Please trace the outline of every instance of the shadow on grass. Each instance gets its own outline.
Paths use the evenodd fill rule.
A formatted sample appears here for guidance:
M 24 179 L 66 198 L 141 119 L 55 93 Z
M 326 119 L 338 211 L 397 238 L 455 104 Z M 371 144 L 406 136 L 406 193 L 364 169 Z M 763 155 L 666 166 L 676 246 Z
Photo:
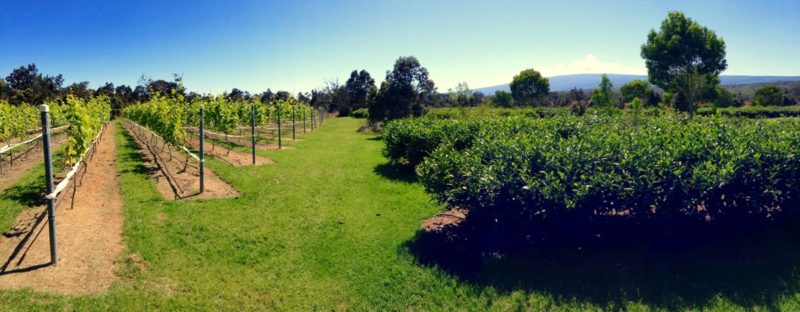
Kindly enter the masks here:
M 778 300 L 800 292 L 800 254 L 797 247 L 800 231 L 784 226 L 744 232 L 732 235 L 719 233 L 694 239 L 684 245 L 671 241 L 648 240 L 632 238 L 624 239 L 617 237 L 597 240 L 587 243 L 563 243 L 553 242 L 521 252 L 503 254 L 476 251 L 465 239 L 453 239 L 452 234 L 433 234 L 421 231 L 403 247 L 415 257 L 419 265 L 435 267 L 479 288 L 490 287 L 502 293 L 521 291 L 551 296 L 556 303 L 589 303 L 613 310 L 624 309 L 625 302 L 639 302 L 652 307 L 673 310 L 701 308 L 711 304 L 718 297 L 748 308 L 759 306 L 779 311 Z
M 144 165 L 147 161 L 139 150 L 139 146 L 136 144 L 135 139 L 130 133 L 121 126 L 116 129 L 121 132 L 125 139 L 123 143 L 124 148 L 119 150 L 118 155 L 122 160 L 128 163 L 135 163 L 131 167 L 122 170 L 123 173 L 132 173 L 144 175 L 148 175 L 158 169 L 151 169 Z
M 38 177 L 22 183 L 19 183 L 7 189 L 0 195 L 0 199 L 17 202 L 24 206 L 37 206 L 46 204 L 44 197 L 45 192 L 44 173 Z
M 418 182 L 418 178 L 415 172 L 413 167 L 394 164 L 388 163 L 377 165 L 373 170 L 374 172 L 381 176 L 393 181 L 398 181 L 408 183 L 414 183 Z

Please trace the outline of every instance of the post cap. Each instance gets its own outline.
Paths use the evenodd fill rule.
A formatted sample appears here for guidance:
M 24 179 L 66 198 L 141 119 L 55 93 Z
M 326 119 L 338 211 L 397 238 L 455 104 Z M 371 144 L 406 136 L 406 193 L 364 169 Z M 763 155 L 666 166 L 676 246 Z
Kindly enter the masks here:
M 47 104 L 43 104 L 39 106 L 40 112 L 49 112 L 49 106 Z

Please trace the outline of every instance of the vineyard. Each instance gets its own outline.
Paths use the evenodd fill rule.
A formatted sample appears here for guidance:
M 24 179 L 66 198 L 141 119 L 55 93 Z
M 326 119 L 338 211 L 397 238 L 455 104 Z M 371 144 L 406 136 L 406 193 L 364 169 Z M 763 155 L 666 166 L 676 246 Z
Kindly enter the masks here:
M 399 280 L 398 293 L 426 289 L 456 295 L 438 282 L 456 283 L 480 273 L 500 277 L 515 285 L 561 287 L 560 281 L 572 280 L 614 287 L 592 277 L 591 270 L 569 268 L 629 266 L 640 275 L 652 265 L 673 267 L 675 260 L 692 266 L 654 277 L 667 286 L 684 283 L 670 275 L 712 271 L 722 279 L 693 280 L 692 292 L 728 283 L 725 270 L 694 261 L 732 252 L 726 241 L 738 248 L 749 246 L 745 256 L 779 253 L 790 262 L 800 256 L 786 250 L 786 227 L 798 222 L 800 194 L 800 120 L 762 108 L 701 111 L 694 118 L 660 108 L 626 111 L 591 108 L 579 116 L 564 108 L 435 108 L 422 117 L 388 121 L 379 137 L 357 131 L 364 119 L 335 118 L 322 131 L 323 113 L 298 100 L 236 101 L 220 96 L 195 98 L 155 95 L 149 100 L 125 107 L 116 120 L 111 120 L 110 98 L 101 96 L 82 99 L 72 96 L 47 105 L 47 136 L 34 126 L 42 122 L 42 109 L 3 104 L 4 180 L 8 187 L 0 198 L 0 225 L 8 229 L 0 243 L 0 252 L 7 261 L 0 269 L 0 285 L 74 294 L 112 292 L 120 267 L 142 277 L 146 269 L 171 277 L 179 270 L 163 253 L 196 267 L 183 285 L 198 285 L 231 295 L 265 283 L 280 285 L 284 278 L 268 276 L 252 285 L 245 274 L 225 291 L 197 272 L 267 270 L 286 257 L 285 246 L 301 244 L 302 254 L 321 254 L 323 259 L 296 257 L 297 267 L 281 262 L 294 282 L 308 266 L 328 265 L 339 281 L 358 279 L 359 273 L 342 269 L 355 263 L 364 267 L 386 262 L 409 275 L 403 279 L 376 272 L 370 278 Z M 754 286 L 762 289 L 793 266 L 767 259 L 778 268 L 765 277 L 747 276 Z M 645 264 L 624 257 L 654 248 L 663 259 Z M 369 241 L 389 253 L 357 252 L 358 257 L 341 257 Z M 340 237 L 343 231 L 356 239 L 327 241 L 320 248 L 317 237 Z M 146 288 L 158 289 L 163 279 L 143 280 Z M 339 302 L 335 292 L 323 292 L 329 302 Z M 634 277 L 625 277 L 644 287 L 654 287 Z M 407 260 L 396 259 L 398 245 L 406 256 Z M 759 246 L 761 240 L 775 241 L 773 246 Z M 395 299 L 385 298 L 387 306 L 397 306 Z M 37 157 L 49 149 L 52 159 Z M 144 293 L 123 290 L 134 298 Z M 443 279 L 439 270 L 453 274 Z M 468 298 L 474 305 L 482 296 Z M 99 257 L 93 250 L 107 250 Z
M 114 252 L 100 258 L 92 257 L 87 248 L 118 250 L 118 245 L 109 245 L 121 238 L 121 231 L 107 231 L 104 227 L 118 228 L 121 224 L 113 211 L 106 209 L 120 209 L 119 187 L 114 178 L 115 128 L 119 125 L 148 172 L 151 181 L 166 200 L 189 199 L 236 198 L 241 194 L 204 164 L 206 154 L 235 166 L 274 164 L 273 160 L 257 154 L 277 143 L 277 149 L 285 149 L 283 140 L 299 141 L 298 134 L 311 132 L 321 125 L 325 114 L 293 99 L 278 100 L 263 104 L 257 101 L 231 101 L 220 95 L 187 101 L 181 96 L 154 96 L 150 100 L 126 107 L 121 113 L 121 120 L 111 122 L 111 100 L 103 95 L 82 99 L 70 94 L 61 101 L 52 101 L 38 108 L 29 105 L 15 106 L 1 102 L 0 137 L 3 143 L 0 164 L 3 186 L 11 194 L 21 191 L 20 184 L 39 189 L 25 196 L 35 196 L 36 205 L 8 202 L 11 206 L 0 206 L 0 226 L 12 229 L 5 232 L 7 239 L 0 240 L 0 252 L 9 259 L 0 269 L 0 279 L 13 286 L 32 285 L 54 286 L 51 281 L 63 280 L 76 281 L 76 274 L 105 276 L 74 290 L 81 291 L 107 287 L 113 279 L 114 266 L 104 262 L 116 260 Z M 49 262 L 58 273 L 52 275 L 36 270 L 27 279 L 8 274 L 44 265 L 46 241 L 49 241 Z M 80 227 L 98 233 L 87 238 L 85 229 L 75 233 Z M 61 234 L 57 224 L 65 223 L 66 234 Z M 34 170 L 44 163 L 44 175 Z M 47 233 L 48 239 L 37 239 L 42 232 Z M 55 267 L 61 258 L 67 258 L 66 263 Z M 252 148 L 251 153 L 241 152 L 247 145 Z M 10 198 L 0 196 L 0 205 Z M 58 209 L 64 216 L 56 218 Z

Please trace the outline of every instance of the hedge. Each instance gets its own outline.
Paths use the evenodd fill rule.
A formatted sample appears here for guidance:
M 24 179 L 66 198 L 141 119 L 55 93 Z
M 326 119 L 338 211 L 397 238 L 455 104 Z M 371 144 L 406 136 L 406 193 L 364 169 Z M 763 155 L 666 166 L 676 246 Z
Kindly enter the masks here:
M 698 110 L 698 114 L 707 116 L 717 114 L 724 116 L 735 117 L 740 117 L 755 118 L 762 117 L 766 118 L 789 117 L 796 117 L 800 116 L 800 106 L 789 106 L 779 107 L 773 106 L 769 107 L 761 106 L 748 106 L 744 107 L 712 108 L 702 108 Z
M 791 120 L 771 123 L 751 120 L 718 117 L 686 119 L 678 116 L 643 117 L 634 125 L 629 118 L 591 115 L 584 117 L 562 116 L 547 119 L 491 121 L 433 121 L 421 119 L 404 122 L 402 126 L 422 131 L 429 140 L 418 140 L 408 143 L 432 151 L 416 169 L 427 191 L 439 201 L 467 211 L 470 219 L 510 229 L 552 228 L 564 224 L 582 224 L 611 222 L 637 224 L 669 223 L 678 221 L 705 222 L 740 219 L 749 220 L 768 220 L 794 211 L 800 190 L 800 122 Z M 478 124 L 479 133 L 467 137 L 460 130 L 474 127 Z M 516 131 L 508 131 L 508 124 L 515 124 Z M 413 155 L 415 162 L 421 155 Z

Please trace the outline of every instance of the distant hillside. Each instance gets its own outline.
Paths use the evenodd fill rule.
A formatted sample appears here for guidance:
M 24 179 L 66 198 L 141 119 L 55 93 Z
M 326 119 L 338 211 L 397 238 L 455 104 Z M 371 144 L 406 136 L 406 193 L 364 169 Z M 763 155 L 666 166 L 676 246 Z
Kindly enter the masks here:
M 567 91 L 574 88 L 589 90 L 597 86 L 600 81 L 601 74 L 574 74 L 549 77 L 551 91 Z M 722 75 L 721 82 L 725 86 L 740 85 L 759 84 L 794 81 L 800 81 L 800 76 L 756 76 L 734 75 Z M 636 79 L 647 80 L 647 76 L 643 75 L 607 74 L 616 88 L 626 83 Z M 494 94 L 496 90 L 509 90 L 508 84 L 479 88 L 474 90 L 482 92 L 486 95 Z

